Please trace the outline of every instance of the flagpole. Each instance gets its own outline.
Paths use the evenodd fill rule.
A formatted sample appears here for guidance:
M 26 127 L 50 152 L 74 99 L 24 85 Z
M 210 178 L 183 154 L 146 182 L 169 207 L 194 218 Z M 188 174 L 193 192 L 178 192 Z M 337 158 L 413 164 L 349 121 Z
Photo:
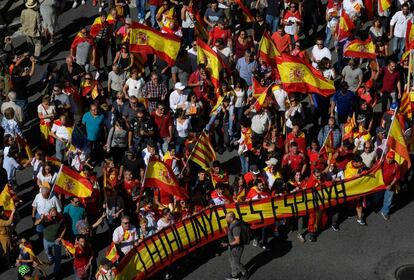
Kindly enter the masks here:
M 331 127 L 324 141 L 322 146 L 321 147 L 319 151 L 319 155 L 320 154 L 324 146 L 325 146 L 329 136 L 332 131 L 332 129 Z
M 413 60 L 412 62 L 413 56 L 412 58 L 413 54 L 413 50 L 410 50 L 409 57 L 409 66 L 408 64 L 409 69 L 408 73 L 406 89 L 407 93 L 411 92 L 410 91 L 410 88 L 412 72 L 412 66 Z M 404 94 L 404 90 L 403 93 L 401 94 Z
M 151 155 L 148 161 L 148 165 L 147 163 L 144 173 L 144 177 L 142 182 L 140 191 L 137 203 L 138 210 L 138 212 L 140 208 L 140 204 L 144 188 L 145 184 L 146 177 L 149 164 L 151 160 L 151 156 L 152 157 Z
M 63 167 L 63 163 L 62 163 L 59 169 L 59 171 L 56 177 L 56 179 L 53 185 L 49 195 L 48 199 L 50 199 L 55 187 L 57 181 L 62 171 Z
M 201 133 L 196 142 L 190 154 L 185 163 L 185 164 L 178 177 L 181 177 L 182 174 L 186 168 L 190 159 L 194 152 L 200 139 L 202 134 L 207 130 L 204 128 Z
M 385 153 L 385 151 L 387 147 L 389 138 L 393 123 L 396 117 L 396 114 L 398 110 L 398 107 L 397 107 L 393 114 L 391 124 L 388 131 L 386 140 L 385 144 L 385 148 L 384 146 L 380 160 L 380 162 L 382 161 Z

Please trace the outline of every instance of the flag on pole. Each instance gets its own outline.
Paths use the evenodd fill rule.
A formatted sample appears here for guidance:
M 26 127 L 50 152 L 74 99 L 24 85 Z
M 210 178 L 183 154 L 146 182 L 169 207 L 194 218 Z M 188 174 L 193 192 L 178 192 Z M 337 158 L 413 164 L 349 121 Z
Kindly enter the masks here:
M 378 4 L 379 10 L 382 14 L 383 13 L 391 7 L 391 4 L 392 0 L 378 0 Z
M 280 51 L 277 48 L 275 44 L 270 36 L 267 32 L 265 32 L 262 37 L 259 43 L 259 58 L 260 58 L 269 64 L 276 67 L 276 63 L 275 59 L 276 57 L 281 55 Z
M 405 92 L 402 94 L 400 107 L 399 109 L 402 114 L 409 120 L 413 119 L 412 118 L 412 107 L 410 98 L 410 94 L 409 92 Z
M 165 61 L 171 66 L 174 65 L 175 61 L 180 49 L 181 45 L 180 40 L 177 36 L 170 34 L 162 33 L 145 25 L 133 22 L 131 26 L 130 33 L 130 51 L 134 53 L 149 54 L 156 54 L 160 58 Z
M 61 242 L 64 247 L 65 247 L 66 251 L 72 255 L 73 257 L 75 254 L 75 246 L 70 242 L 63 239 L 61 239 Z
M 117 251 L 117 249 L 114 242 L 112 242 L 110 246 L 107 250 L 105 254 L 105 258 L 114 263 L 119 259 L 119 255 Z
M 350 36 L 355 28 L 355 24 L 354 23 L 344 9 L 342 9 L 338 27 L 338 40 L 341 41 L 342 41 Z
M 326 137 L 325 141 L 324 141 L 323 145 L 320 150 L 320 154 L 326 154 L 328 155 L 328 159 L 331 159 L 334 152 L 335 151 L 333 143 L 333 130 L 331 129 Z
M 344 132 L 342 137 L 342 141 L 344 141 L 348 139 L 353 137 L 354 131 L 354 130 L 357 126 L 355 118 L 355 112 L 352 117 L 344 124 Z
M 242 14 L 245 22 L 247 23 L 251 23 L 255 21 L 255 19 L 254 17 L 248 8 L 243 4 L 241 0 L 235 0 L 235 3 L 239 6 L 242 11 Z
M 333 81 L 329 80 L 322 76 L 322 74 L 309 64 L 305 62 L 299 58 L 288 55 L 283 54 L 282 56 L 276 57 L 277 67 L 284 90 L 288 92 L 298 92 L 307 93 L 311 92 L 319 94 L 325 97 L 330 97 L 335 91 L 335 87 Z
M 407 22 L 406 33 L 406 50 L 412 49 L 414 47 L 413 43 L 414 41 L 414 34 L 413 21 L 412 19 Z
M 221 71 L 226 67 L 220 56 L 213 50 L 212 50 L 210 46 L 200 39 L 198 37 L 197 42 L 197 64 L 205 64 L 207 69 L 209 69 L 211 76 L 211 81 L 216 88 L 220 87 L 220 75 Z
M 395 151 L 396 156 L 400 157 L 406 161 L 407 163 L 407 167 L 410 168 L 411 164 L 411 162 L 408 148 L 405 140 L 404 135 L 403 129 L 398 118 L 394 116 L 390 129 L 389 135 L 387 143 L 387 147 L 391 150 Z M 404 161 L 400 161 L 399 164 L 401 165 Z
M 147 167 L 146 174 L 144 180 L 144 187 L 157 187 L 170 194 L 184 199 L 188 199 L 189 198 L 188 194 L 185 189 L 181 188 L 171 168 L 167 166 L 164 162 L 152 156 L 149 161 Z
M 192 21 L 194 21 L 194 25 L 197 37 L 197 38 L 201 38 L 202 40 L 207 41 L 209 36 L 209 35 L 204 22 L 199 12 L 198 11 L 194 11 L 194 15 L 195 19 Z
M 370 37 L 364 41 L 358 39 L 351 41 L 345 46 L 343 55 L 347 57 L 358 58 L 362 58 L 375 59 L 376 57 L 375 47 Z
M 192 152 L 189 158 L 189 160 L 191 160 L 205 170 L 208 170 L 210 167 L 210 163 L 214 161 L 216 158 L 215 152 L 210 143 L 209 138 L 206 132 L 204 130 L 199 137 L 198 141 L 194 147 Z
M 220 95 L 217 99 L 217 101 L 215 105 L 212 109 L 209 115 L 210 117 L 217 114 L 218 109 L 221 108 L 221 105 L 223 101 L 224 97 Z
M 86 178 L 70 168 L 62 164 L 56 179 L 54 187 L 53 186 L 54 191 L 70 196 L 74 196 L 80 198 L 86 198 L 91 196 L 93 189 L 93 185 Z

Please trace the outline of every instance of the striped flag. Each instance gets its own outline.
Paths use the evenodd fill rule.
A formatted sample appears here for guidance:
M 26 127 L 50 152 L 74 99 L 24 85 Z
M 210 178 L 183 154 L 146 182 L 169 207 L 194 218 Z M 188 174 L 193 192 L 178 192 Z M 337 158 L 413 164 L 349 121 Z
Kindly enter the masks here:
M 217 101 L 215 105 L 212 109 L 209 115 L 210 117 L 217 114 L 218 109 L 221 108 L 221 105 L 223 101 L 224 97 L 220 95 L 217 99 Z
M 405 160 L 407 163 L 407 167 L 410 168 L 411 166 L 411 162 L 410 158 L 409 153 L 405 139 L 402 126 L 400 122 L 396 116 L 394 116 L 390 129 L 389 135 L 387 143 L 387 147 L 391 150 L 395 151 L 396 155 L 396 159 L 399 158 L 403 159 L 401 160 L 397 160 L 401 166 Z
M 46 156 L 46 162 L 47 162 L 55 166 L 56 167 L 60 167 L 62 164 L 57 158 L 53 157 Z
M 259 50 L 258 48 L 259 54 L 259 58 L 260 58 L 269 64 L 273 66 L 276 66 L 276 62 L 275 60 L 276 56 L 280 56 L 281 54 L 279 50 L 277 48 L 275 44 L 268 33 L 266 32 L 265 32 L 262 37 L 259 44 Z
M 2 206 L 4 211 L 4 215 L 8 217 L 10 217 L 11 213 L 15 208 L 15 205 L 13 197 L 14 195 L 11 190 L 9 184 L 6 184 L 3 189 L 3 190 L 0 194 L 0 206 Z
M 194 24 L 197 37 L 195 38 L 201 38 L 202 40 L 207 41 L 209 36 L 204 22 L 199 12 L 198 11 L 194 11 L 194 17 L 195 15 Z
M 117 249 L 114 242 L 112 242 L 110 246 L 107 250 L 105 254 L 105 258 L 114 263 L 118 260 L 119 256 Z
M 254 17 L 248 8 L 243 4 L 241 0 L 235 0 L 235 3 L 239 6 L 242 11 L 242 14 L 245 22 L 247 23 L 251 23 L 255 21 L 255 19 Z
M 414 47 L 413 43 L 414 41 L 414 34 L 413 21 L 412 19 L 408 21 L 406 31 L 406 50 L 408 50 Z
M 216 89 L 220 86 L 220 76 L 222 69 L 225 69 L 225 65 L 223 61 L 219 55 L 207 44 L 199 38 L 197 40 L 197 64 L 205 64 L 207 69 L 209 69 L 211 76 L 211 81 Z
M 66 166 L 61 165 L 60 170 L 57 176 L 55 183 L 54 188 L 53 188 L 56 192 L 71 196 L 82 198 L 90 197 L 92 193 L 93 189 L 92 184 L 88 181 L 89 180 L 74 170 Z
M 210 163 L 216 159 L 216 156 L 214 150 L 211 145 L 207 134 L 204 130 L 200 136 L 190 156 L 189 160 L 191 160 L 205 170 L 208 170 L 210 167 Z
M 74 245 L 70 242 L 63 239 L 61 239 L 61 242 L 62 244 L 65 248 L 67 252 L 73 256 L 75 255 L 75 249 Z
M 391 7 L 391 4 L 392 0 L 378 0 L 378 7 L 380 12 L 383 13 Z
M 363 41 L 358 39 L 350 41 L 346 46 L 345 46 L 343 55 L 347 57 L 358 58 L 364 58 L 375 59 L 376 57 L 375 47 L 370 37 L 367 40 Z
M 341 41 L 342 41 L 350 36 L 355 28 L 355 24 L 354 23 L 344 9 L 342 9 L 341 14 L 341 15 L 338 27 L 338 40 Z
M 348 139 L 353 137 L 354 130 L 357 126 L 355 118 L 355 112 L 352 117 L 344 124 L 344 132 L 342 137 L 342 141 L 344 141 Z
M 413 119 L 412 118 L 412 110 L 410 96 L 409 97 L 410 93 L 408 92 L 404 92 L 402 95 L 400 107 L 399 109 L 402 114 L 409 120 Z

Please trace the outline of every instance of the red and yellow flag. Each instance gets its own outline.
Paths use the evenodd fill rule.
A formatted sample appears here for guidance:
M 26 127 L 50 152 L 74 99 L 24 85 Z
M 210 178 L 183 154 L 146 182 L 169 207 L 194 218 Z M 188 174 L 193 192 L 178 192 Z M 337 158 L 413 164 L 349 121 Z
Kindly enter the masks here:
M 224 97 L 220 95 L 217 99 L 217 101 L 215 105 L 212 109 L 209 115 L 210 117 L 218 113 L 217 112 L 217 111 L 220 107 L 223 101 Z
M 168 167 L 165 163 L 158 159 L 153 156 L 149 161 L 147 166 L 146 175 L 144 179 L 144 187 L 157 187 L 170 194 L 184 199 L 188 199 L 189 198 L 188 194 L 185 189 L 181 188 L 173 172 L 170 167 Z
M 201 38 L 202 40 L 207 41 L 209 36 L 204 22 L 199 12 L 198 11 L 194 11 L 195 21 L 194 19 L 194 24 L 197 38 Z
M 344 124 L 344 132 L 342 138 L 343 142 L 344 141 L 352 137 L 353 137 L 354 131 L 354 130 L 357 126 L 355 118 L 355 112 L 352 117 Z
M 33 153 L 30 147 L 30 146 L 25 139 L 18 135 L 16 135 L 16 141 L 18 142 L 20 150 L 21 149 L 23 149 L 28 159 L 31 160 L 33 157 Z
M 407 24 L 406 33 L 406 50 L 412 49 L 414 46 L 413 41 L 414 43 L 414 34 L 413 21 L 411 20 L 409 20 Z
M 105 254 L 105 258 L 114 263 L 118 260 L 119 256 L 114 242 L 112 242 L 110 246 L 107 250 Z
M 375 59 L 376 57 L 375 47 L 370 37 L 367 40 L 363 41 L 358 39 L 350 41 L 350 42 L 345 46 L 343 55 L 347 57 L 358 58 L 364 58 Z
M 277 48 L 275 44 L 268 33 L 266 32 L 265 32 L 262 37 L 259 44 L 259 58 L 260 58 L 265 61 L 269 64 L 273 66 L 276 66 L 275 59 L 276 57 L 281 55 L 280 51 Z
M 91 96 L 94 101 L 99 95 L 98 85 L 97 82 L 93 88 L 92 87 Z
M 210 163 L 214 161 L 216 158 L 215 152 L 210 143 L 209 137 L 205 131 L 203 131 L 199 137 L 198 141 L 194 147 L 192 152 L 189 158 L 189 160 L 191 160 L 205 170 L 208 170 L 210 167 Z
M 84 177 L 74 170 L 62 164 L 55 183 L 54 188 L 55 191 L 69 196 L 74 196 L 80 198 L 86 198 L 91 196 L 93 189 L 92 184 Z
M 410 94 L 409 92 L 405 92 L 402 94 L 400 107 L 399 109 L 402 114 L 409 120 L 413 119 L 412 118 L 412 106 L 410 98 Z
M 391 6 L 391 4 L 392 0 L 378 0 L 378 3 L 379 11 L 382 13 L 389 9 Z
M 256 100 L 256 105 L 255 103 L 256 110 L 260 110 L 262 108 L 267 106 L 264 106 L 268 96 L 267 93 L 270 86 L 266 87 L 261 86 L 260 84 L 254 76 L 253 79 L 253 96 L 254 96 Z
M 322 76 L 322 74 L 310 65 L 299 58 L 284 54 L 282 56 L 276 57 L 277 67 L 283 87 L 287 92 L 316 93 L 326 97 L 331 96 L 335 91 L 335 87 L 333 81 L 328 80 Z
M 213 50 L 212 50 L 210 46 L 200 39 L 198 37 L 197 42 L 197 64 L 205 64 L 207 69 L 210 71 L 211 77 L 211 81 L 217 89 L 220 85 L 220 74 L 222 70 L 225 66 L 220 56 Z
M 135 53 L 148 54 L 156 54 L 160 58 L 167 62 L 170 66 L 174 64 L 177 56 L 180 49 L 180 40 L 176 35 L 162 33 L 145 25 L 133 22 L 130 31 L 130 51 Z
M 411 164 L 411 162 L 408 148 L 405 140 L 404 135 L 403 129 L 398 118 L 394 116 L 394 118 L 391 125 L 388 139 L 387 143 L 387 147 L 391 150 L 394 150 L 396 155 L 395 160 L 401 165 L 405 160 L 407 163 L 407 167 L 410 168 Z
M 15 209 L 15 204 L 13 199 L 13 195 L 11 192 L 9 184 L 6 184 L 3 190 L 0 194 L 0 206 L 2 206 L 4 210 L 4 215 L 8 217 L 10 217 L 11 213 L 11 211 Z
M 251 12 L 250 11 L 241 1 L 242 0 L 235 0 L 235 3 L 239 6 L 242 11 L 242 14 L 245 22 L 247 23 L 251 23 L 255 21 L 255 19 Z
M 338 40 L 341 41 L 349 37 L 354 29 L 355 29 L 355 25 L 354 23 L 344 9 L 342 9 L 341 15 L 338 27 Z
M 329 160 L 330 159 L 331 159 L 334 152 L 335 151 L 333 143 L 333 130 L 330 130 L 325 140 L 324 141 L 323 145 L 320 150 L 320 154 L 327 154 Z
M 64 246 L 68 253 L 70 253 L 73 257 L 75 254 L 75 246 L 70 242 L 63 239 L 61 239 L 61 242 L 63 246 Z
M 90 34 L 92 37 L 96 37 L 96 36 L 99 32 L 101 29 L 103 24 L 102 20 L 100 16 L 98 16 L 94 21 L 90 28 Z

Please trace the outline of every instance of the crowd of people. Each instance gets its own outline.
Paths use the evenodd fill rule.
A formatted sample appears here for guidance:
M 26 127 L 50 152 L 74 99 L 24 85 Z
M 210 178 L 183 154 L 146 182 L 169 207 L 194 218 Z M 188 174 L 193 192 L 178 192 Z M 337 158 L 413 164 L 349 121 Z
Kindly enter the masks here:
M 239 1 L 227 0 L 198 1 L 194 0 L 136 0 L 136 9 L 130 9 L 130 0 L 92 1 L 94 7 L 84 6 L 85 1 L 73 1 L 73 9 L 90 9 L 100 14 L 90 28 L 81 26 L 62 65 L 42 59 L 42 49 L 55 44 L 66 1 L 47 1 L 28 0 L 21 14 L 22 32 L 26 39 L 27 51 L 16 47 L 10 37 L 3 37 L 0 60 L 0 90 L 5 99 L 1 106 L 3 147 L 1 155 L 0 188 L 6 188 L 17 205 L 22 202 L 19 197 L 18 170 L 31 168 L 33 172 L 32 218 L 40 247 L 44 249 L 47 259 L 42 261 L 34 254 L 29 236 L 18 235 L 14 229 L 20 218 L 15 210 L 8 214 L 0 205 L 0 241 L 5 265 L 18 267 L 19 279 L 30 279 L 34 269 L 53 264 L 53 278 L 61 278 L 62 243 L 74 243 L 73 272 L 75 279 L 114 279 L 113 267 L 135 246 L 152 234 L 207 207 L 289 194 L 304 189 L 319 188 L 366 173 L 375 166 L 382 168 L 387 189 L 326 210 L 316 210 L 306 216 L 278 221 L 271 227 L 252 231 L 253 245 L 268 249 L 268 238 L 280 238 L 292 229 L 301 242 L 315 242 L 324 229 L 340 230 L 340 223 L 348 216 L 356 215 L 356 223 L 366 225 L 365 213 L 367 208 L 378 210 L 385 220 L 389 220 L 394 193 L 401 191 L 410 173 L 397 163 L 395 151 L 387 149 L 387 137 L 393 118 L 399 118 L 403 132 L 410 131 L 413 121 L 398 111 L 402 95 L 409 94 L 409 61 L 404 55 L 407 26 L 413 17 L 414 1 L 395 0 L 390 7 L 368 6 L 361 0 L 270 0 L 244 1 L 243 5 L 254 15 L 254 21 L 249 20 Z M 330 98 L 310 92 L 286 92 L 275 68 L 259 57 L 258 45 L 265 33 L 269 34 L 279 52 L 300 58 L 335 84 L 336 91 Z M 133 21 L 181 38 L 181 48 L 173 67 L 157 56 L 129 52 L 130 27 Z M 164 161 L 189 195 L 189 199 L 175 197 L 161 188 L 142 188 L 147 164 L 154 157 Z M 94 187 L 90 197 L 80 198 L 53 191 L 60 163 L 65 164 L 85 177 Z M 202 37 L 222 59 L 229 71 L 223 71 L 219 87 L 215 88 L 211 78 L 210 66 L 197 61 L 197 40 Z M 207 171 L 189 159 L 201 133 L 206 133 L 218 158 L 236 158 L 231 166 L 215 159 Z M 96 229 L 105 222 L 120 258 L 114 263 L 105 258 L 96 266 Z M 372 38 L 377 59 L 356 59 L 343 57 L 343 50 L 348 40 Z M 40 80 L 42 90 L 36 116 L 30 115 L 28 109 L 28 85 L 41 65 L 48 65 Z M 245 274 L 233 234 L 230 242 L 232 258 L 232 280 Z M 344 40 L 338 39 L 338 25 L 344 12 L 355 23 L 356 29 Z M 258 107 L 253 86 L 255 80 L 268 89 L 269 101 Z M 39 138 L 25 132 L 27 121 L 37 117 L 39 121 Z M 81 149 L 71 146 L 74 130 L 87 137 L 87 145 Z M 21 143 L 33 144 L 39 141 L 32 157 Z M 407 133 L 407 144 L 412 144 L 411 134 Z M 171 278 L 171 270 L 164 277 Z M 232 214 L 229 223 L 236 219 Z

